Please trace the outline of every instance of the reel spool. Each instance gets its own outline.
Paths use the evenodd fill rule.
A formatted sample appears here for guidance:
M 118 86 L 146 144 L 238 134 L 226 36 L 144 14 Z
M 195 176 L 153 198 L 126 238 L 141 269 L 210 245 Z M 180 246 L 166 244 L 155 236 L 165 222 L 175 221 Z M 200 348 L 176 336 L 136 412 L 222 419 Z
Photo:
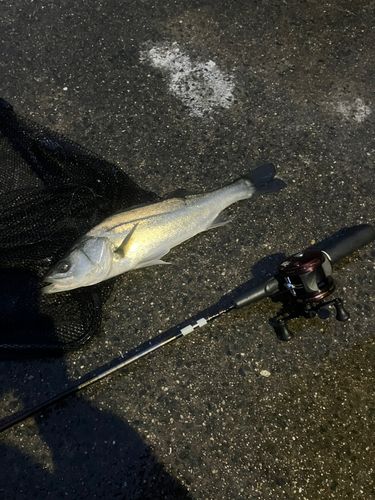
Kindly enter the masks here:
M 298 253 L 290 257 L 279 265 L 278 270 L 279 276 L 284 279 L 284 286 L 287 288 L 298 303 L 303 304 L 315 303 L 320 301 L 332 294 L 335 289 L 335 284 L 331 276 L 332 270 L 332 266 L 329 260 L 322 251 L 308 250 L 307 251 Z

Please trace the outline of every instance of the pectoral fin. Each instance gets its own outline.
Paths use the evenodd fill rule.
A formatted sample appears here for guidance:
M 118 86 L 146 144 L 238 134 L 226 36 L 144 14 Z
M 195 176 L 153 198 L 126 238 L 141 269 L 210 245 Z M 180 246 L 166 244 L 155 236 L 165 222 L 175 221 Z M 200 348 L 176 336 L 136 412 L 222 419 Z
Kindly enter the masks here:
M 120 255 L 121 258 L 124 258 L 126 254 L 127 248 L 129 248 L 132 242 L 133 237 L 136 229 L 138 225 L 138 223 L 136 223 L 132 228 L 125 238 L 121 244 L 114 252 Z

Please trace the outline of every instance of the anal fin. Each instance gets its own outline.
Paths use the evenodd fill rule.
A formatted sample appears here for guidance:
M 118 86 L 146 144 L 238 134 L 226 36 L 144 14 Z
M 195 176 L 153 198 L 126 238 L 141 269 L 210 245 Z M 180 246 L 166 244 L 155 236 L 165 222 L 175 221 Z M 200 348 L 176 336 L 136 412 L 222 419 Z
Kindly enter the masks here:
M 165 264 L 169 265 L 171 263 L 163 261 L 160 259 L 170 251 L 170 247 L 161 247 L 163 248 L 158 248 L 155 252 L 150 254 L 146 259 L 138 263 L 133 269 L 135 269 L 157 265 Z
M 166 262 L 162 260 L 158 259 L 159 260 L 149 260 L 142 262 L 141 262 L 132 269 L 136 269 L 143 268 L 155 265 L 161 265 L 163 264 L 168 265 L 172 264 L 170 262 Z
M 229 223 L 233 220 L 223 214 L 220 213 L 214 220 L 206 229 L 207 230 L 215 228 L 228 224 Z

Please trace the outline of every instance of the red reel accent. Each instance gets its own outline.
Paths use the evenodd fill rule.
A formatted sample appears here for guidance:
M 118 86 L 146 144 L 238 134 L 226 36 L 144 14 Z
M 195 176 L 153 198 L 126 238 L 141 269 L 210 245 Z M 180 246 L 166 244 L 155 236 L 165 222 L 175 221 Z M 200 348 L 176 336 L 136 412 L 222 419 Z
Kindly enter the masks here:
M 322 300 L 333 293 L 335 286 L 332 278 L 326 275 L 323 267 L 326 257 L 323 252 L 313 250 L 309 250 L 291 256 L 279 265 L 279 275 L 285 279 L 285 286 L 291 293 L 297 302 L 306 304 L 318 302 Z
M 322 266 L 325 259 L 323 252 L 312 250 L 295 254 L 290 257 L 279 265 L 279 273 L 286 276 L 295 275 L 299 275 L 304 274 Z

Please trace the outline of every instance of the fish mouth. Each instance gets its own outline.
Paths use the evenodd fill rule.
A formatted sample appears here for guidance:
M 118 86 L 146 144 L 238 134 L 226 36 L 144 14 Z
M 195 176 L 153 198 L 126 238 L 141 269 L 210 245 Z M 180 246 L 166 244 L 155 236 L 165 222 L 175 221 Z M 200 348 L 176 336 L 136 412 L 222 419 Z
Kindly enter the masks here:
M 57 292 L 71 290 L 72 288 L 71 284 L 72 282 L 72 277 L 68 277 L 64 279 L 59 278 L 55 278 L 49 277 L 47 276 L 42 282 L 48 284 L 42 288 L 42 293 L 47 294 L 49 294 Z
M 65 288 L 63 288 L 56 283 L 54 283 L 43 287 L 42 289 L 42 293 L 45 294 L 50 294 L 61 291 L 68 290 Z
M 42 288 L 42 293 L 45 294 L 50 294 L 63 291 L 68 291 L 72 289 L 72 287 L 70 287 L 67 285 L 63 283 L 50 283 Z

